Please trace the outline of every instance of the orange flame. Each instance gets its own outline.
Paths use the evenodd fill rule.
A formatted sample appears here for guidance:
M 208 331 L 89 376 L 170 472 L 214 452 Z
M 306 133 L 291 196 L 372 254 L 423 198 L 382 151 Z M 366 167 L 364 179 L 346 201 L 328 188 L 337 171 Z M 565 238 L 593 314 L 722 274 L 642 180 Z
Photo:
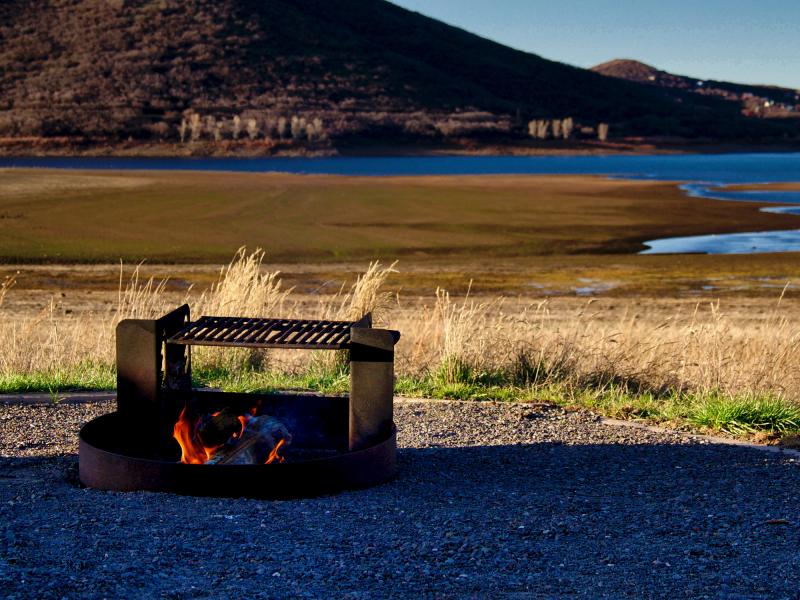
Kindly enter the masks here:
M 235 439 L 237 439 L 243 434 L 249 420 L 250 420 L 250 416 L 246 415 L 242 415 L 237 417 L 237 418 L 241 425 L 241 430 L 238 432 L 234 432 L 232 436 Z
M 194 422 L 187 416 L 187 406 L 184 407 L 173 429 L 173 436 L 181 448 L 181 457 L 180 462 L 186 464 L 204 464 L 209 461 L 224 444 L 213 446 L 206 446 L 200 438 L 198 431 L 201 421 L 198 417 Z M 269 454 L 265 464 L 270 464 L 274 462 L 282 463 L 286 460 L 278 452 L 287 442 L 282 438 Z M 232 433 L 232 438 L 239 439 L 252 415 L 247 414 L 237 417 L 241 425 L 240 431 Z M 216 417 L 219 412 L 211 414 Z
M 273 449 L 270 453 L 267 460 L 266 460 L 265 464 L 270 464 L 276 461 L 279 463 L 283 463 L 286 459 L 284 457 L 280 456 L 279 451 L 281 447 L 285 444 L 285 440 L 281 439 Z
M 204 445 L 199 438 L 197 431 L 199 420 L 193 424 L 187 415 L 187 406 L 184 407 L 180 415 L 173 428 L 173 436 L 178 443 L 181 449 L 181 458 L 180 462 L 186 464 L 204 464 L 211 458 L 222 445 L 209 447 Z

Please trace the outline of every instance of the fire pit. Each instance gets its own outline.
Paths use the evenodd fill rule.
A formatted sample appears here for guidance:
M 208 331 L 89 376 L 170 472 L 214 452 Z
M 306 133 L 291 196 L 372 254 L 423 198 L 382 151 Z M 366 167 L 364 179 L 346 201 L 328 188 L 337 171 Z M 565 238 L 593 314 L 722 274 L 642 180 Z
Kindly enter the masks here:
M 400 337 L 399 332 L 372 327 L 370 314 L 355 322 L 336 321 L 209 317 L 191 321 L 189 307 L 185 305 L 157 320 L 128 319 L 119 323 L 116 334 L 117 370 L 117 411 L 88 422 L 80 432 L 79 465 L 81 483 L 93 488 L 117 491 L 147 490 L 210 496 L 281 498 L 310 496 L 375 485 L 390 479 L 395 473 L 396 433 L 392 419 L 394 346 Z M 242 394 L 192 389 L 191 378 L 191 347 L 199 345 L 257 349 L 272 348 L 347 351 L 350 369 L 350 395 L 329 396 L 307 393 Z

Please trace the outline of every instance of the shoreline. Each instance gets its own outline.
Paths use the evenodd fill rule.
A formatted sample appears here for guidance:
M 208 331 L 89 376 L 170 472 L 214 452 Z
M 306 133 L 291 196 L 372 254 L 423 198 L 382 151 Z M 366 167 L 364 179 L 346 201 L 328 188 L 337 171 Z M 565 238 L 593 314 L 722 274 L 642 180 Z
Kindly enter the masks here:
M 686 141 L 673 143 L 645 142 L 634 140 L 613 140 L 606 142 L 590 140 L 566 143 L 554 140 L 542 142 L 482 144 L 461 143 L 441 144 L 359 144 L 309 148 L 282 148 L 277 151 L 270 145 L 260 142 L 243 142 L 233 150 L 230 146 L 218 148 L 209 143 L 183 144 L 153 144 L 145 143 L 93 144 L 87 145 L 47 141 L 43 142 L 33 139 L 0 139 L 0 157 L 25 159 L 36 158 L 136 158 L 159 159 L 189 158 L 196 159 L 247 158 L 390 158 L 518 156 L 590 156 L 613 155 L 626 156 L 708 154 L 784 154 L 800 152 L 800 144 L 771 143 L 753 144 L 714 142 L 707 143 Z

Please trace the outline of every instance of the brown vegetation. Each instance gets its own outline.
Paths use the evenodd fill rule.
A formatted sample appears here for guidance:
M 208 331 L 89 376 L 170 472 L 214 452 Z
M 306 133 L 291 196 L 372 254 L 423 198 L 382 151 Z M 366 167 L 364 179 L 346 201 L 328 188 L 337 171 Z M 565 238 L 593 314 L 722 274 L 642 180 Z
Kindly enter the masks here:
M 457 384 L 463 373 L 517 372 L 522 382 L 526 378 L 542 387 L 551 381 L 578 387 L 619 385 L 650 394 L 717 391 L 732 394 L 767 394 L 800 399 L 800 371 L 796 365 L 800 344 L 800 323 L 796 317 L 796 300 L 782 300 L 781 295 L 743 310 L 729 310 L 725 302 L 671 303 L 573 301 L 455 297 L 440 289 L 416 300 L 384 293 L 384 285 L 393 268 L 373 264 L 351 287 L 343 286 L 338 292 L 310 297 L 296 294 L 282 285 L 279 274 L 262 268 L 263 253 L 241 253 L 222 271 L 216 284 L 206 292 L 189 291 L 184 298 L 197 314 L 336 318 L 347 319 L 373 310 L 378 320 L 402 331 L 403 337 L 398 347 L 397 367 L 399 375 L 420 377 L 431 373 Z M 117 303 L 106 310 L 63 314 L 54 298 L 41 313 L 23 315 L 0 312 L 0 379 L 22 374 L 83 372 L 89 382 L 113 363 L 113 327 L 121 318 L 158 316 L 176 305 L 175 295 L 165 293 L 165 283 L 140 280 L 137 269 L 127 282 L 122 281 Z M 196 353 L 196 368 L 224 367 L 230 372 L 255 365 L 295 373 L 323 364 L 306 353 L 279 353 L 259 356 L 256 364 L 247 352 L 235 355 L 210 351 Z M 8 287 L 8 282 L 0 288 L 0 299 Z
M 800 117 L 800 94 L 798 90 L 774 86 L 742 84 L 700 79 L 669 73 L 635 60 L 617 59 L 592 67 L 593 71 L 608 76 L 671 90 L 681 90 L 700 95 L 719 97 L 739 104 L 744 114 L 767 118 Z
M 609 180 L 605 178 L 573 176 L 376 177 L 301 176 L 255 173 L 94 172 L 0 169 L 0 215 L 4 215 L 0 251 L 2 262 L 116 262 L 121 258 L 127 261 L 222 263 L 242 244 L 264 248 L 274 261 L 297 263 L 405 258 L 417 260 L 476 259 L 495 262 L 535 256 L 636 253 L 645 240 L 668 236 L 797 228 L 798 217 L 758 212 L 759 205 L 689 198 L 672 183 Z
M 715 97 L 660 90 L 599 75 L 505 47 L 380 0 L 162 0 L 158 2 L 90 2 L 79 0 L 13 0 L 0 4 L 0 138 L 50 140 L 77 149 L 98 146 L 117 149 L 130 142 L 186 147 L 196 153 L 226 153 L 248 144 L 253 152 L 268 153 L 308 147 L 313 151 L 348 144 L 417 142 L 467 139 L 483 144 L 525 141 L 530 119 L 575 119 L 574 138 L 595 130 L 599 122 L 610 123 L 613 136 L 674 136 L 721 139 L 780 139 L 796 130 L 741 117 L 737 104 Z

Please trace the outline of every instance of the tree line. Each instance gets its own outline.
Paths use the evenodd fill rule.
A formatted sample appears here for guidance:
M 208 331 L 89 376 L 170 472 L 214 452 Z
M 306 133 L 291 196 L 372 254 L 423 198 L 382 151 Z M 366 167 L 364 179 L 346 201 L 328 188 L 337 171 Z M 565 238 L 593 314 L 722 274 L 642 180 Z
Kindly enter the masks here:
M 269 140 L 290 140 L 298 141 L 305 140 L 311 142 L 327 139 L 327 133 L 322 119 L 318 117 L 311 119 L 299 116 L 266 117 L 261 119 L 256 117 L 235 115 L 229 119 L 216 117 L 212 115 L 203 116 L 195 112 L 182 118 L 177 128 L 178 137 L 181 143 L 199 141 L 203 139 L 219 142 L 225 139 L 237 140 L 246 139 L 253 141 L 262 138 Z
M 561 139 L 568 140 L 573 136 L 576 126 L 573 118 L 568 117 L 563 119 L 543 119 L 531 120 L 528 124 L 528 133 L 530 137 L 541 140 L 552 139 Z M 597 139 L 604 142 L 608 139 L 609 131 L 609 127 L 608 123 L 599 123 L 596 129 L 589 127 L 583 127 L 579 129 L 584 136 L 588 134 L 596 134 Z

